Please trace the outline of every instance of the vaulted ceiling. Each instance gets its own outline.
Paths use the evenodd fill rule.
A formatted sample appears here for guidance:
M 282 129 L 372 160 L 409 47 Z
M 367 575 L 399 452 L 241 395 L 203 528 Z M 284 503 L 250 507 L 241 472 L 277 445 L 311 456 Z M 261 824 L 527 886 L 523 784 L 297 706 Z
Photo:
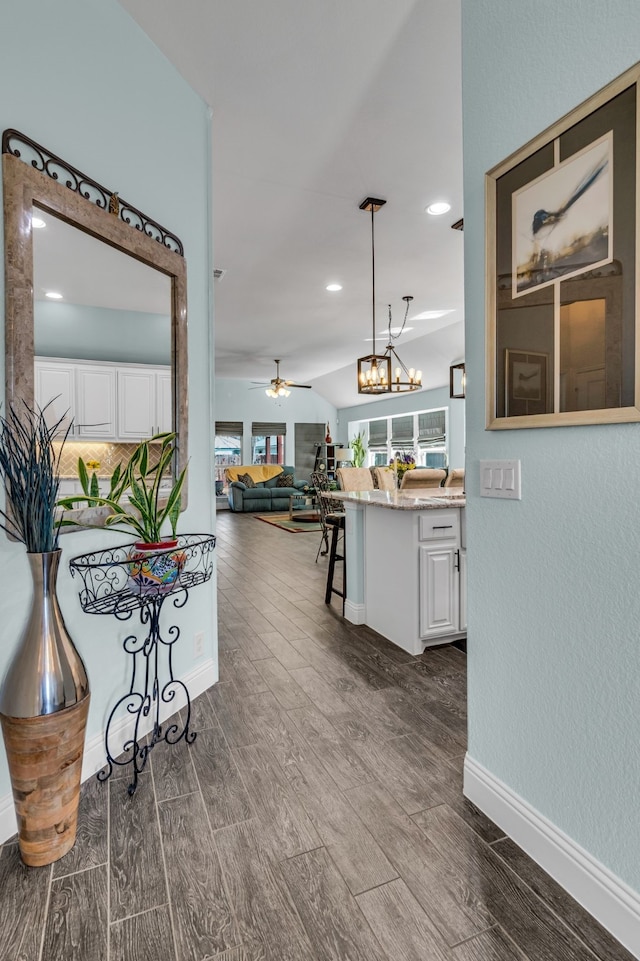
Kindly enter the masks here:
M 123 0 L 122 4 L 213 110 L 213 209 L 215 266 L 226 273 L 215 284 L 215 374 L 222 378 L 270 379 L 274 373 L 273 357 L 281 358 L 283 376 L 310 384 L 337 407 L 357 403 L 355 360 L 370 350 L 372 318 L 371 221 L 358 205 L 368 195 L 388 201 L 375 217 L 377 331 L 384 347 L 389 303 L 395 327 L 404 315 L 403 294 L 415 297 L 398 351 L 408 366 L 421 367 L 426 388 L 447 383 L 449 364 L 463 359 L 463 237 L 450 225 L 463 216 L 460 72 L 460 11 L 456 0 Z M 441 218 L 427 215 L 424 208 L 434 200 L 448 200 L 452 209 Z M 425 311 L 448 311 L 437 319 L 411 320 Z M 342 284 L 342 291 L 330 294 L 324 287 L 333 281 Z

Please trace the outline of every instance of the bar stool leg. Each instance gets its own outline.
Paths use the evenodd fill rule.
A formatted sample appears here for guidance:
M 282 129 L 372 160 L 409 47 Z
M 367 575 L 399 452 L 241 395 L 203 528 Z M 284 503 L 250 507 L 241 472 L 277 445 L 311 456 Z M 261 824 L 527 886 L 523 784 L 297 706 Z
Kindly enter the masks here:
M 331 594 L 334 593 L 343 599 L 343 614 L 346 597 L 346 572 L 345 547 L 343 544 L 343 554 L 338 554 L 338 543 L 340 532 L 345 530 L 344 519 L 342 522 L 332 526 L 332 534 L 325 597 L 325 603 L 329 604 L 331 600 Z M 335 565 L 336 561 L 342 561 L 343 565 L 343 587 L 342 592 L 333 586 L 333 582 L 335 574 Z

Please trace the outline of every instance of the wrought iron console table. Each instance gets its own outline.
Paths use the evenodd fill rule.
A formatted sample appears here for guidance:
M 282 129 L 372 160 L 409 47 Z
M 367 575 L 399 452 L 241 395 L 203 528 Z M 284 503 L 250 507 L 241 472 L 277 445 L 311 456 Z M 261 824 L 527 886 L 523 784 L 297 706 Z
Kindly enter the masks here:
M 160 740 L 173 745 L 183 739 L 188 745 L 194 742 L 197 733 L 190 730 L 191 704 L 188 689 L 173 673 L 173 647 L 180 635 L 180 628 L 174 624 L 163 633 L 160 628 L 160 616 L 164 603 L 169 600 L 177 610 L 185 606 L 191 589 L 210 580 L 213 569 L 213 552 L 216 540 L 215 535 L 190 534 L 179 536 L 177 546 L 149 554 L 145 563 L 176 561 L 179 570 L 173 583 L 157 586 L 137 577 L 141 562 L 133 560 L 136 545 L 130 544 L 78 556 L 70 560 L 71 575 L 81 579 L 80 602 L 85 613 L 114 616 L 123 622 L 138 610 L 142 629 L 141 635 L 131 634 L 124 639 L 123 648 L 133 659 L 129 692 L 119 699 L 109 715 L 105 732 L 106 767 L 98 773 L 98 780 L 108 780 L 116 766 L 133 765 L 133 781 L 127 786 L 130 796 L 135 792 L 139 775 L 144 768 L 150 751 Z M 171 703 L 180 691 L 186 698 L 185 721 L 168 725 L 163 733 L 160 718 L 160 705 Z M 121 714 L 126 718 L 127 714 L 132 716 L 133 733 L 124 743 L 118 756 L 111 753 L 110 738 Z M 150 716 L 152 729 L 143 743 L 141 726 Z M 161 688 L 159 675 L 167 679 Z M 159 665 L 164 652 L 166 663 Z

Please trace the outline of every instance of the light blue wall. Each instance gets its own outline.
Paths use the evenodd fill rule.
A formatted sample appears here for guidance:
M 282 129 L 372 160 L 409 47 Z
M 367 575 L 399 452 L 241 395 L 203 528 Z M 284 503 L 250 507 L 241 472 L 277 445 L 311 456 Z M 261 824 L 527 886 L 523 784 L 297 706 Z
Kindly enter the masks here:
M 73 304 L 37 301 L 34 306 L 35 353 L 40 356 L 115 362 L 166 365 L 171 363 L 171 333 L 170 316 Z
M 402 395 L 348 408 L 343 408 L 338 411 L 339 426 L 337 439 L 346 445 L 349 424 L 373 418 L 426 410 L 444 408 L 448 409 L 448 430 L 447 445 L 450 467 L 465 467 L 465 401 L 450 398 L 448 387 L 422 391 Z M 349 436 L 353 436 L 353 429 Z
M 243 421 L 243 463 L 251 464 L 251 431 L 253 422 L 285 422 L 287 430 L 285 446 L 285 464 L 295 465 L 295 423 L 330 423 L 331 432 L 335 430 L 337 409 L 312 389 L 292 389 L 289 397 L 278 401 L 267 397 L 264 388 L 255 389 L 255 383 L 245 380 L 217 379 L 215 386 L 215 420 Z
M 209 531 L 213 522 L 210 370 L 212 366 L 210 203 L 210 126 L 208 110 L 115 0 L 27 0 L 3 6 L 0 22 L 0 126 L 18 128 L 176 232 L 183 242 L 188 266 L 190 428 L 189 506 L 180 523 L 183 531 Z M 88 738 L 102 729 L 111 706 L 127 681 L 128 660 L 120 646 L 133 624 L 83 614 L 65 561 L 74 555 L 121 541 L 116 534 L 91 531 L 64 536 L 59 595 L 64 617 L 86 663 L 92 690 Z M 32 591 L 24 548 L 0 536 L 0 619 L 2 623 L 0 670 L 3 674 L 24 622 Z M 177 645 L 175 665 L 178 675 L 194 669 L 193 632 L 205 631 L 207 657 L 217 656 L 215 582 L 194 592 L 177 618 L 184 634 Z M 0 747 L 0 798 L 10 791 L 4 755 Z M 4 384 L 4 355 L 2 351 L 2 380 Z
M 469 754 L 633 888 L 640 891 L 640 834 L 638 826 L 640 715 L 640 610 L 638 533 L 640 522 L 640 424 L 485 432 L 484 427 L 484 210 L 484 173 L 634 63 L 640 51 L 640 19 L 637 0 L 544 0 L 532 5 L 508 0 L 463 0 L 463 57 L 465 230 L 466 362 L 468 371 L 467 426 L 469 685 Z M 519 458 L 522 464 L 522 501 L 479 499 L 479 458 Z

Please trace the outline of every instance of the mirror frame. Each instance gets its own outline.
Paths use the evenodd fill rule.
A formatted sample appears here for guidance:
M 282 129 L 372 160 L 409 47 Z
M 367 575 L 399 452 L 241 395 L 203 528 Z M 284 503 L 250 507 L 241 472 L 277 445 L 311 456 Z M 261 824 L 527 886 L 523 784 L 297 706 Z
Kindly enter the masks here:
M 93 186 L 93 182 L 82 176 L 78 187 L 83 193 L 75 192 L 69 179 L 67 185 L 27 163 L 18 156 L 6 152 L 2 154 L 4 206 L 5 277 L 5 385 L 7 406 L 24 401 L 32 407 L 34 403 L 34 319 L 32 212 L 34 205 L 170 277 L 171 281 L 171 330 L 172 420 L 176 438 L 176 472 L 180 472 L 188 463 L 188 398 L 186 261 L 181 254 L 165 245 L 167 237 L 181 245 L 173 235 L 161 230 L 160 240 L 146 233 L 147 228 L 157 233 L 157 225 L 142 215 L 140 228 L 118 218 L 118 196 L 100 188 L 115 209 L 111 212 L 90 199 L 85 185 Z M 182 494 L 182 511 L 187 507 L 188 474 Z M 79 172 L 65 164 L 62 169 L 72 171 L 75 177 Z

